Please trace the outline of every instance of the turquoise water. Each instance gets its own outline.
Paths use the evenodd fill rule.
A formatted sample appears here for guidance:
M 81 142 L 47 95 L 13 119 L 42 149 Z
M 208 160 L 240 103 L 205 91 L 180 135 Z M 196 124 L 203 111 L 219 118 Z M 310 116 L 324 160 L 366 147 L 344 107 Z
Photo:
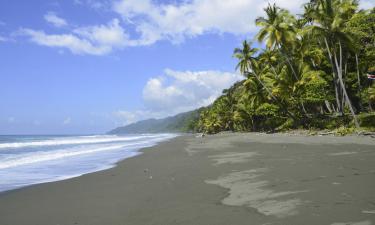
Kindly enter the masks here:
M 101 170 L 107 169 L 113 167 L 115 163 L 123 159 L 135 156 L 141 153 L 137 151 L 141 148 L 152 146 L 159 142 L 175 137 L 177 135 L 171 134 L 145 134 L 143 135 L 129 135 L 125 136 L 109 135 L 77 136 L 0 136 L 0 192 L 30 185 L 66 179 Z

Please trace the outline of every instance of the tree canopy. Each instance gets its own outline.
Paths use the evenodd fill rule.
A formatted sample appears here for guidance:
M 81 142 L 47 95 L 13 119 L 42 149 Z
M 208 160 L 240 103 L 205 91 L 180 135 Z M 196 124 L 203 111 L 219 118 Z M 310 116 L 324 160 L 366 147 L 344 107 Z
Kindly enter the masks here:
M 244 80 L 237 83 L 228 89 L 211 105 L 201 111 L 199 120 L 195 124 L 195 130 L 214 134 L 220 131 L 271 131 L 296 128 L 315 129 L 334 129 L 342 126 L 349 127 L 365 127 L 374 128 L 375 118 L 373 111 L 375 104 L 375 82 L 367 77 L 367 73 L 375 71 L 375 8 L 368 10 L 359 10 L 357 0 L 312 0 L 303 6 L 304 11 L 302 15 L 294 15 L 272 3 L 265 8 L 265 16 L 257 18 L 255 23 L 259 28 L 258 34 L 254 37 L 254 41 L 259 41 L 265 48 L 261 50 L 254 48 L 251 41 L 244 40 L 241 46 L 234 49 L 233 56 L 239 61 L 235 69 L 244 76 Z

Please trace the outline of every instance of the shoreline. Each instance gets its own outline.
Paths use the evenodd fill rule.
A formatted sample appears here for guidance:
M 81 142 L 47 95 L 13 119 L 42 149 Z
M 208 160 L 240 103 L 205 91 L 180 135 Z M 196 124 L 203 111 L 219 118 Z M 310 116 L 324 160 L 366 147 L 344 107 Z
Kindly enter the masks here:
M 143 147 L 138 148 L 140 149 L 133 150 L 131 151 L 135 154 L 134 155 L 125 157 L 120 159 L 112 164 L 108 164 L 105 168 L 98 169 L 94 171 L 81 174 L 54 180 L 53 178 L 49 181 L 44 182 L 40 182 L 23 186 L 21 186 L 18 188 L 11 189 L 3 191 L 0 191 L 0 196 L 9 192 L 20 190 L 31 187 L 36 185 L 40 185 L 58 182 L 61 182 L 67 180 L 79 178 L 86 175 L 112 169 L 118 166 L 118 164 L 123 163 L 124 161 L 134 157 L 137 157 L 143 154 L 144 154 L 143 149 L 153 148 L 161 143 L 170 141 L 177 137 L 181 136 L 181 134 L 176 134 L 176 136 L 165 140 L 159 141 L 152 145 L 153 146 Z
M 141 155 L 120 161 L 112 168 L 87 174 L 67 180 L 40 184 L 0 193 L 0 224 L 8 225 L 29 224 L 151 224 L 247 224 L 251 220 L 255 224 L 326 224 L 360 222 L 367 225 L 375 222 L 375 179 L 375 149 L 375 140 L 368 137 L 346 136 L 347 137 L 290 136 L 283 134 L 242 133 L 224 133 L 197 139 L 194 134 L 181 136 L 156 144 L 156 146 L 140 149 Z M 348 196 L 340 195 L 345 192 Z M 360 188 L 360 194 L 356 189 Z

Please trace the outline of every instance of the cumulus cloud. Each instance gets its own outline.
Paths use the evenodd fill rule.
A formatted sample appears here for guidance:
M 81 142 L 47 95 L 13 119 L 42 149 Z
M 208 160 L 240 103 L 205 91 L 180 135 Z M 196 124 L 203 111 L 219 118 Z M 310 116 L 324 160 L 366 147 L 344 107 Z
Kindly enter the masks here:
M 87 40 L 100 46 L 117 47 L 132 45 L 132 41 L 129 40 L 129 36 L 125 31 L 120 25 L 119 19 L 114 19 L 107 24 L 103 25 L 83 27 L 75 29 L 73 32 L 83 38 Z
M 284 7 L 294 12 L 298 12 L 305 0 L 298 0 L 294 1 L 286 0 L 267 1 L 261 0 L 233 0 L 229 1 L 215 0 L 201 0 L 183 1 L 179 4 L 174 3 L 168 4 L 157 4 L 151 0 L 121 0 L 114 3 L 113 7 L 114 11 L 121 15 L 126 21 L 130 21 L 135 27 L 140 34 L 140 44 L 152 44 L 159 40 L 169 40 L 175 43 L 181 42 L 187 38 L 195 37 L 207 33 L 218 33 L 245 34 L 256 30 L 254 22 L 257 17 L 263 15 L 263 10 L 269 2 L 276 2 L 279 6 Z
M 190 110 L 204 106 L 205 106 L 213 102 L 213 100 L 221 94 L 222 90 L 242 78 L 240 75 L 228 72 L 214 71 L 201 71 L 197 72 L 189 71 L 177 71 L 166 69 L 163 76 L 156 77 L 149 79 L 143 90 L 143 97 L 146 107 L 154 111 L 162 111 L 166 109 L 175 113 Z
M 29 36 L 30 40 L 40 45 L 52 47 L 65 48 L 76 54 L 83 54 L 102 55 L 110 53 L 115 49 L 119 49 L 130 46 L 139 46 L 150 45 L 161 40 L 168 40 L 174 43 L 179 43 L 183 41 L 187 38 L 191 38 L 208 33 L 229 33 L 237 35 L 245 34 L 255 30 L 254 23 L 255 18 L 263 14 L 263 9 L 269 2 L 262 0 L 234 0 L 230 1 L 214 0 L 201 0 L 181 1 L 178 3 L 161 4 L 151 0 L 123 0 L 107 1 L 85 0 L 75 0 L 75 4 L 81 5 L 84 4 L 97 9 L 109 8 L 113 10 L 119 17 L 123 18 L 123 25 L 117 17 L 106 24 L 102 24 L 91 26 L 79 26 L 65 33 L 53 34 L 49 34 L 42 30 L 37 30 L 28 28 L 20 29 L 23 35 Z M 44 17 L 45 20 L 56 27 L 63 27 L 69 25 L 63 18 L 59 17 L 53 12 L 48 12 Z M 287 8 L 293 11 L 298 10 L 304 0 L 297 0 L 292 3 L 287 0 L 275 0 L 279 5 Z M 125 31 L 124 26 L 134 31 L 131 36 Z
M 56 27 L 63 27 L 68 25 L 65 19 L 58 17 L 55 12 L 48 12 L 48 13 L 44 15 L 44 17 L 45 21 L 46 21 Z
M 144 109 L 136 111 L 124 111 L 120 110 L 114 113 L 116 117 L 122 119 L 123 123 L 128 124 L 142 119 L 153 118 L 159 118 L 173 115 L 175 114 L 192 110 L 211 104 L 216 98 L 222 94 L 222 90 L 229 87 L 234 83 L 244 78 L 238 74 L 234 73 L 218 71 L 177 71 L 169 69 L 166 69 L 163 75 L 151 78 L 147 82 L 143 90 Z
M 50 47 L 54 47 L 67 48 L 73 53 L 78 54 L 85 54 L 100 55 L 107 54 L 112 49 L 108 46 L 97 46 L 85 39 L 82 39 L 72 34 L 63 34 L 53 35 L 47 34 L 43 31 L 34 30 L 30 29 L 20 29 L 20 34 L 24 35 L 29 36 L 31 41 L 37 44 Z
M 214 33 L 218 34 L 229 33 L 235 35 L 250 35 L 258 30 L 254 23 L 255 19 L 260 16 L 264 15 L 263 9 L 270 3 L 275 3 L 279 6 L 287 9 L 293 13 L 302 13 L 302 6 L 307 0 L 233 0 L 229 1 L 217 0 L 187 0 L 174 1 L 171 3 L 161 3 L 154 0 L 106 0 L 102 1 L 92 0 L 74 0 L 75 4 L 80 5 L 86 5 L 92 8 L 105 11 L 112 10 L 116 16 L 123 18 L 122 23 L 116 18 L 105 24 L 90 26 L 79 26 L 67 33 L 61 34 L 48 34 L 44 31 L 40 31 L 32 29 L 24 29 L 24 34 L 28 35 L 32 41 L 38 44 L 51 47 L 67 48 L 72 52 L 78 54 L 83 54 L 102 55 L 110 53 L 115 49 L 120 49 L 130 46 L 141 46 L 150 45 L 162 40 L 167 40 L 173 43 L 180 43 L 187 39 L 192 38 L 209 33 Z M 53 12 L 49 12 L 44 16 L 46 21 L 57 27 L 67 26 L 67 22 L 63 19 L 59 17 Z M 375 6 L 375 2 L 369 0 L 362 0 L 359 7 L 367 9 Z M 132 31 L 131 35 L 126 31 L 124 27 Z
M 110 53 L 114 49 L 135 45 L 132 41 L 128 39 L 128 36 L 123 28 L 119 24 L 119 19 L 114 19 L 107 24 L 94 26 L 80 27 L 73 30 L 72 33 L 64 34 L 47 34 L 43 31 L 24 28 L 20 29 L 19 34 L 29 37 L 31 41 L 37 44 L 50 47 L 65 48 L 69 49 L 73 54 L 78 54 L 104 55 Z

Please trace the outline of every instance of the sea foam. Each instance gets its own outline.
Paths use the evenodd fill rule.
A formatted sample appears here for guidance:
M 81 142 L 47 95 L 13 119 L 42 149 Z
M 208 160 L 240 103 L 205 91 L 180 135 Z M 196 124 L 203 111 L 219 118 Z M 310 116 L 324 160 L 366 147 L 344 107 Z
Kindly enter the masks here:
M 30 185 L 73 178 L 84 174 L 106 169 L 113 167 L 119 161 L 123 159 L 139 155 L 138 149 L 152 146 L 159 142 L 175 137 L 177 135 L 171 134 L 150 134 L 148 135 L 135 135 L 127 136 L 105 135 L 85 136 L 37 137 L 33 138 L 32 136 L 4 137 L 0 136 L 0 191 L 4 191 L 18 188 Z

